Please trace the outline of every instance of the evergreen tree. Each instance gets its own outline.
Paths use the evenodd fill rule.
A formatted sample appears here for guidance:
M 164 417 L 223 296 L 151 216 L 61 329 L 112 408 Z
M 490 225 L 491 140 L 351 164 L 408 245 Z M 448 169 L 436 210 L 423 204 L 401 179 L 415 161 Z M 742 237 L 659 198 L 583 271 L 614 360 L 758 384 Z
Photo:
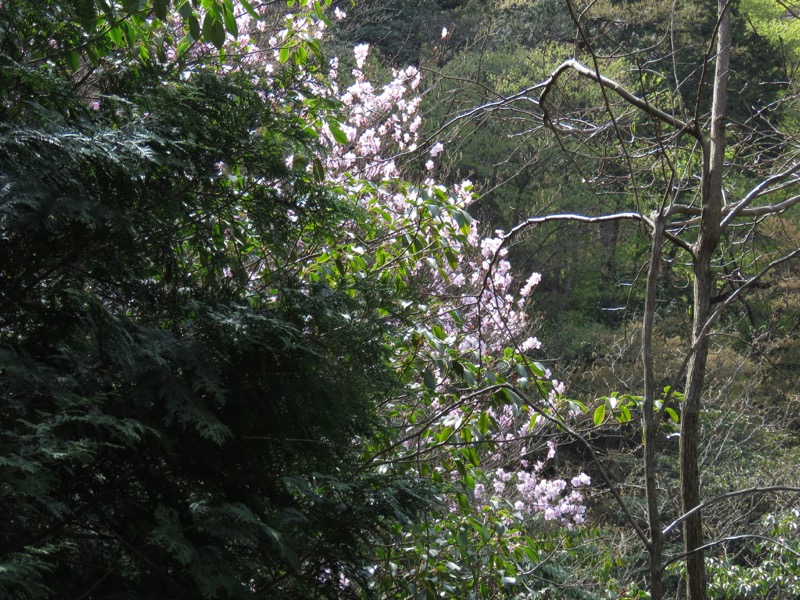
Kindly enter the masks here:
M 270 90 L 248 72 L 196 67 L 187 79 L 179 69 L 149 66 L 130 69 L 109 59 L 84 80 L 69 65 L 77 33 L 61 20 L 72 9 L 69 3 L 21 2 L 0 12 L 0 483 L 0 596 L 14 598 L 341 598 L 363 578 L 363 556 L 384 530 L 421 504 L 412 486 L 360 468 L 359 441 L 376 433 L 375 403 L 393 388 L 383 343 L 389 331 L 374 317 L 386 291 L 341 277 L 335 286 L 306 276 L 293 262 L 299 244 L 332 244 L 344 223 L 358 222 L 364 216 L 300 164 L 287 168 L 284 150 L 310 148 L 315 142 L 303 120 L 293 116 L 291 72 Z

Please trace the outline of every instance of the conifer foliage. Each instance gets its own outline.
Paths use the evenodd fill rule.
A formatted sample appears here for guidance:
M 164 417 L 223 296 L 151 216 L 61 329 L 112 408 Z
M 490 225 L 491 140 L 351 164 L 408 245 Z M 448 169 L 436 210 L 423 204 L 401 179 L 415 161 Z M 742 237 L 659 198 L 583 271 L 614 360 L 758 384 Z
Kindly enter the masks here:
M 76 80 L 72 55 L 58 50 L 74 42 L 75 30 L 63 21 L 66 3 L 31 2 L 0 3 L 0 516 L 0 596 L 12 598 L 340 598 L 364 575 L 357 569 L 367 542 L 421 503 L 413 488 L 398 480 L 358 472 L 357 439 L 376 433 L 375 401 L 390 390 L 383 340 L 387 331 L 370 315 L 383 292 L 343 278 L 335 286 L 302 278 L 292 265 L 296 239 L 322 244 L 343 223 L 359 220 L 357 209 L 343 205 L 304 165 L 289 169 L 282 150 L 313 145 L 302 120 L 273 109 L 276 93 L 292 98 L 290 78 L 266 90 L 244 73 L 194 70 L 191 79 L 157 64 L 128 70 L 123 62 L 99 61 L 90 82 Z M 51 39 L 49 55 L 38 46 Z

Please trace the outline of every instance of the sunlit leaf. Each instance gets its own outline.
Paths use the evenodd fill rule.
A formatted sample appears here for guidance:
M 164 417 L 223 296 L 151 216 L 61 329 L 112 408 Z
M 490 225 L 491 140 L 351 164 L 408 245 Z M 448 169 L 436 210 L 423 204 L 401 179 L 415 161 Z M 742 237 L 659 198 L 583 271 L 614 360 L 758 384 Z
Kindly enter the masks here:
M 593 421 L 596 427 L 603 423 L 605 419 L 606 409 L 606 404 L 602 402 L 595 410 L 593 416 Z

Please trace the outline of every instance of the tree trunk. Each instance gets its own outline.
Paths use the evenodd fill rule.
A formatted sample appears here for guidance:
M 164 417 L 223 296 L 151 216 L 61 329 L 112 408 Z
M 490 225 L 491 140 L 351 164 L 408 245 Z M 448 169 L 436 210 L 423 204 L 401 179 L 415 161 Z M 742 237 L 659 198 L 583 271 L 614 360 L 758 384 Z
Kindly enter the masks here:
M 709 316 L 713 282 L 712 259 L 720 237 L 722 202 L 722 177 L 725 149 L 725 121 L 731 34 L 729 0 L 718 0 L 717 58 L 713 84 L 713 98 L 711 128 L 708 142 L 703 148 L 702 200 L 700 234 L 693 247 L 694 279 L 692 344 L 694 351 L 688 365 L 685 395 L 681 421 L 680 462 L 682 511 L 688 512 L 700 503 L 699 474 L 699 419 L 708 352 L 708 338 L 705 326 Z M 704 553 L 699 549 L 703 543 L 702 518 L 699 510 L 684 521 L 684 549 L 686 553 L 687 600 L 703 600 L 707 599 Z
M 665 227 L 665 218 L 662 213 L 655 216 L 649 269 L 646 292 L 642 341 L 642 357 L 644 369 L 644 397 L 642 421 L 645 445 L 644 450 L 645 484 L 649 532 L 649 569 L 650 597 L 655 600 L 661 600 L 664 594 L 662 561 L 663 543 L 657 494 L 656 442 L 659 422 L 655 409 L 657 390 L 652 349 L 656 294 L 661 263 L 661 250 Z

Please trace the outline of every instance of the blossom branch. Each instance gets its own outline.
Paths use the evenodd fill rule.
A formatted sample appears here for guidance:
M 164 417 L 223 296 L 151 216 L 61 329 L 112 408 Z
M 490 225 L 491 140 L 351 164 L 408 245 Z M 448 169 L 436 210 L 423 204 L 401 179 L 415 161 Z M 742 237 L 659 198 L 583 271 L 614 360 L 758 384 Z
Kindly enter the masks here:
M 514 386 L 510 384 L 503 385 L 524 400 L 526 404 L 549 422 L 563 429 L 570 436 L 586 448 L 594 464 L 629 523 L 649 551 L 651 543 L 647 535 L 630 512 L 627 506 L 616 487 L 614 482 L 599 459 L 592 446 L 586 438 L 562 420 L 553 415 Z

